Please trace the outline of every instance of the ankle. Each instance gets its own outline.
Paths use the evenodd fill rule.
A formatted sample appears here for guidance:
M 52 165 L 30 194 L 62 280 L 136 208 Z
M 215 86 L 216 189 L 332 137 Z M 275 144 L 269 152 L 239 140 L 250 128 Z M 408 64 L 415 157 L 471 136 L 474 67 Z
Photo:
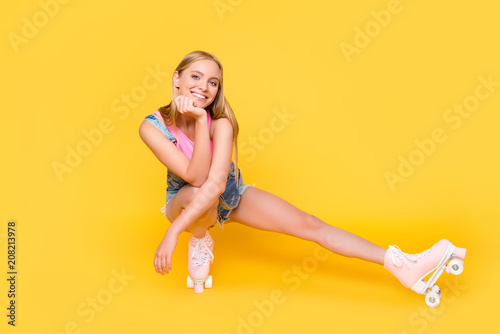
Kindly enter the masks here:
M 201 229 L 193 229 L 193 231 L 192 236 L 197 239 L 201 239 L 205 237 L 207 232 L 207 229 L 203 229 L 199 228 Z

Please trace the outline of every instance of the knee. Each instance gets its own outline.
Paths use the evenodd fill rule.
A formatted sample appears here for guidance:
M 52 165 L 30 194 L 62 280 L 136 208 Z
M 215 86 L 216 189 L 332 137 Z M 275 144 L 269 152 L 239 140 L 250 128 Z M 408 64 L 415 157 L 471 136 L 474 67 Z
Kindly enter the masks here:
M 211 206 L 208 210 L 201 214 L 191 225 L 187 227 L 185 231 L 189 233 L 196 233 L 196 231 L 204 231 L 214 224 L 216 222 L 217 216 L 217 206 Z
M 197 198 L 196 201 L 198 203 L 193 203 L 197 206 L 203 206 L 210 205 L 212 208 L 214 205 L 216 210 L 219 202 L 219 198 L 209 198 L 203 194 Z M 189 186 L 184 194 L 184 199 L 183 208 L 187 206 L 188 204 L 192 203 L 196 195 L 200 190 L 200 188 L 199 187 Z
M 206 212 L 201 215 L 199 219 L 202 220 L 203 220 L 209 223 L 214 223 L 217 218 L 218 209 L 218 205 L 212 205 Z
M 199 187 L 195 187 L 190 185 L 183 187 L 184 193 L 185 199 L 187 202 L 188 203 L 192 201 L 196 194 L 200 189 Z
M 167 217 L 171 222 L 178 217 L 185 208 L 189 205 L 193 205 L 193 207 L 198 207 L 207 205 L 209 203 L 203 202 L 203 196 L 198 197 L 197 203 L 193 203 L 193 200 L 200 189 L 199 187 L 195 187 L 191 185 L 187 185 L 182 187 L 178 193 L 171 199 L 171 203 L 168 203 L 166 213 Z M 197 220 L 213 218 L 214 221 L 217 215 L 218 199 L 210 204 L 207 211 L 203 212 Z
M 322 220 L 311 214 L 306 214 L 306 220 L 308 225 L 311 230 L 318 231 L 322 229 L 325 225 L 326 223 L 322 221 Z
M 325 222 L 313 215 L 306 213 L 304 213 L 304 215 L 303 219 L 304 225 L 305 237 L 310 240 L 315 241 L 319 240 L 322 236 L 323 232 L 323 229 L 326 224 Z

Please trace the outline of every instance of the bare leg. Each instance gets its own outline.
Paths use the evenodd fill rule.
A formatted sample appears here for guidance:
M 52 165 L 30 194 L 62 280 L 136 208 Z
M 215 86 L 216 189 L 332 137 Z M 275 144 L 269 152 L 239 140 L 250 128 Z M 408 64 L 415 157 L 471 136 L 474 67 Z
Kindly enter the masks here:
M 181 188 L 178 193 L 174 197 L 170 199 L 166 209 L 167 218 L 172 222 L 178 217 L 181 212 L 190 202 L 199 189 L 188 184 Z M 209 226 L 213 225 L 216 219 L 218 202 L 216 202 L 208 211 L 203 214 L 194 222 L 189 227 L 186 231 L 192 233 L 195 238 L 203 238 Z
M 316 217 L 300 210 L 291 204 L 275 195 L 257 188 L 249 187 L 243 195 L 237 208 L 232 211 L 230 221 L 235 221 L 248 226 L 263 230 L 278 232 L 290 235 L 306 240 L 313 241 L 333 252 L 348 257 L 353 257 L 383 265 L 386 249 L 343 229 L 328 224 Z

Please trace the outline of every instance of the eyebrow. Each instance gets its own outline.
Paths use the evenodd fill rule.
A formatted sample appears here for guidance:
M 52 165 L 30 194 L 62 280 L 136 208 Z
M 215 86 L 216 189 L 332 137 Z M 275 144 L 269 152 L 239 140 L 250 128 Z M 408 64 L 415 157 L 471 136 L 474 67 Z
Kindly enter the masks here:
M 197 70 L 192 70 L 190 73 L 196 72 L 202 75 L 204 75 L 203 73 Z M 208 79 L 217 79 L 215 80 L 220 81 L 220 79 L 216 77 L 212 77 Z

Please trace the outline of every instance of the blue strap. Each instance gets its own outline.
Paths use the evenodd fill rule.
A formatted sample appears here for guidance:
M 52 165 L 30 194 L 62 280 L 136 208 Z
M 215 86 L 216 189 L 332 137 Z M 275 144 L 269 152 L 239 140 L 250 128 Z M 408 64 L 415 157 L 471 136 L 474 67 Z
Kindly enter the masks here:
M 155 127 L 159 129 L 171 142 L 175 144 L 177 140 L 175 138 L 165 125 L 156 117 L 152 115 L 148 115 L 145 119 L 152 123 Z

